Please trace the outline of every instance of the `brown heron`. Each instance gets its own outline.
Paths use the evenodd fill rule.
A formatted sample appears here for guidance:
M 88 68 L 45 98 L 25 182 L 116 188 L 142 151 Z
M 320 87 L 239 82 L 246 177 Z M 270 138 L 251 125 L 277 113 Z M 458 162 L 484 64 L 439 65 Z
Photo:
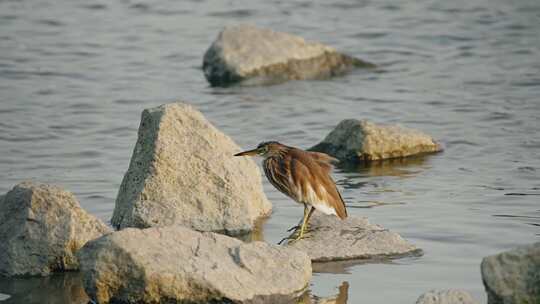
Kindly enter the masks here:
M 273 141 L 260 143 L 257 148 L 235 154 L 234 156 L 251 156 L 258 155 L 263 157 L 263 167 L 266 176 L 273 186 L 297 202 L 304 205 L 304 217 L 299 225 L 300 231 L 295 241 L 301 239 L 304 235 L 305 229 L 314 210 L 318 210 L 323 213 L 335 215 L 344 220 L 347 216 L 345 204 L 330 174 L 332 163 L 337 162 L 335 158 L 323 153 L 306 151 Z M 295 225 L 293 235 L 299 227 Z

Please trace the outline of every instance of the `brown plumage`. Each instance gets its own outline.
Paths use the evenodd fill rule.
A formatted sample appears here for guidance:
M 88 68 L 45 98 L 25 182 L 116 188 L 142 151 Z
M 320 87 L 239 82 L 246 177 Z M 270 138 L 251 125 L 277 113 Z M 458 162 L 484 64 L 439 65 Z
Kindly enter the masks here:
M 305 227 L 314 209 L 316 209 L 327 214 L 333 214 L 342 219 L 347 218 L 347 211 L 343 200 L 330 174 L 332 167 L 332 163 L 337 162 L 336 158 L 331 157 L 326 154 L 317 152 L 311 152 L 288 146 L 275 142 L 263 142 L 255 149 L 236 154 L 235 156 L 252 155 L 259 155 L 264 157 L 263 166 L 265 174 L 270 182 L 280 191 L 290 197 L 297 202 L 304 205 L 304 215 L 299 238 L 302 237 Z M 308 205 L 312 207 L 308 212 Z

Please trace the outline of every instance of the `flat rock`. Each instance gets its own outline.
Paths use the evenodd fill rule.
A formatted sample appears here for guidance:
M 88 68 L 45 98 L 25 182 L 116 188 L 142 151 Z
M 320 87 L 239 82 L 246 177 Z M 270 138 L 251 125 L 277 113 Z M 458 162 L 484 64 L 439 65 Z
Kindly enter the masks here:
M 437 152 L 442 151 L 442 147 L 430 136 L 420 131 L 406 128 L 396 125 L 381 125 L 365 120 L 347 119 L 342 121 L 325 137 L 323 141 L 309 150 L 326 153 L 344 161 L 371 161 L 406 157 L 420 154 Z
M 172 103 L 149 109 L 143 111 L 136 144 L 132 155 L 131 162 L 120 187 L 111 223 L 118 229 L 129 227 L 143 228 L 178 224 L 202 231 L 214 231 L 234 235 L 243 234 L 251 231 L 256 219 L 271 212 L 271 204 L 267 199 L 262 188 L 261 173 L 252 159 L 232 156 L 241 150 L 230 138 L 218 130 L 204 118 L 202 114 L 191 106 L 183 103 Z
M 258 79 L 257 83 L 271 83 L 289 80 L 312 79 L 320 79 L 343 74 L 355 67 L 375 67 L 375 65 L 350 56 L 339 53 L 333 48 L 319 43 L 311 42 L 306 42 L 303 38 L 289 34 L 256 27 L 252 25 L 229 26 L 224 29 L 206 52 L 203 59 L 203 68 L 205 76 L 210 83 L 216 86 L 225 85 L 250 79 Z
M 246 243 L 224 235 L 208 232 L 197 232 L 182 226 L 169 226 L 144 229 L 124 229 L 88 243 L 79 253 L 85 289 L 90 298 L 98 303 L 252 303 L 288 303 L 294 300 L 305 288 L 311 277 L 311 264 L 307 255 L 299 251 L 261 242 Z
M 531 245 L 521 246 L 514 249 L 491 256 L 486 257 L 482 260 L 481 267 L 482 278 L 488 297 L 488 304 L 540 303 L 540 241 Z
M 452 289 L 445 290 L 432 290 L 421 295 L 416 302 L 416 304 L 479 304 L 472 297 L 468 292 L 462 290 Z
M 396 233 L 387 230 L 378 225 L 370 224 L 367 218 L 362 218 L 350 216 L 346 220 L 341 220 L 335 216 L 331 215 L 326 215 L 316 212 L 310 220 L 310 225 L 307 237 L 291 244 L 287 244 L 287 247 L 293 248 L 304 252 L 308 254 L 313 262 L 322 262 L 355 259 L 369 259 L 394 258 L 409 255 L 417 255 L 421 254 L 421 250 L 409 243 Z
M 97 238 L 111 230 L 99 220 L 82 209 L 73 194 L 55 186 L 30 182 L 24 182 L 17 185 L 5 195 L 0 198 L 0 276 L 46 276 L 53 272 L 77 270 L 79 265 L 75 253 L 80 248 L 88 241 Z

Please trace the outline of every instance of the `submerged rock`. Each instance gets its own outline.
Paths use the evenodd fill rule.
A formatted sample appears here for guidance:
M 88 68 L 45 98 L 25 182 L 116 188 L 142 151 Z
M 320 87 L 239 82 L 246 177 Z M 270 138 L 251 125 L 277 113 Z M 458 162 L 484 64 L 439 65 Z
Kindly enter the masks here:
M 421 250 L 409 243 L 396 233 L 387 230 L 378 225 L 370 224 L 367 218 L 354 217 L 350 216 L 344 220 L 341 220 L 335 216 L 331 215 L 326 215 L 316 212 L 310 220 L 309 231 L 307 237 L 295 242 L 287 244 L 287 246 L 304 252 L 308 254 L 313 262 L 337 261 L 338 260 L 361 259 L 395 258 L 407 255 L 416 255 L 421 254 Z
M 77 270 L 79 266 L 75 253 L 80 248 L 88 241 L 97 238 L 110 231 L 105 224 L 82 209 L 73 194 L 55 186 L 30 182 L 24 182 L 17 185 L 5 195 L 0 198 L 0 276 L 44 276 L 54 272 L 73 270 Z
M 289 34 L 260 28 L 250 25 L 239 25 L 225 28 L 206 52 L 203 59 L 203 68 L 205 76 L 210 83 L 215 86 L 225 85 L 257 77 L 261 83 L 291 80 L 326 78 L 333 76 L 343 74 L 355 67 L 375 67 L 375 65 L 350 56 L 338 53 L 334 48 L 318 43 L 306 42 L 303 38 Z
M 488 304 L 540 303 L 540 241 L 531 245 L 523 246 L 495 255 L 486 257 L 482 260 L 481 266 L 481 270 L 483 281 L 488 297 Z
M 397 125 L 380 125 L 364 120 L 348 119 L 340 122 L 333 131 L 328 134 L 323 141 L 310 149 L 311 150 L 326 153 L 344 161 L 367 161 L 380 160 L 405 157 L 420 154 L 437 152 L 442 151 L 442 147 L 430 136 L 419 131 L 401 127 Z
M 149 109 L 143 111 L 137 140 L 129 168 L 123 179 L 116 201 L 116 205 L 111 222 L 118 229 L 129 227 L 143 228 L 176 224 L 185 226 L 201 231 L 213 231 L 236 235 L 250 232 L 257 218 L 269 214 L 272 206 L 263 192 L 260 171 L 252 159 L 233 157 L 240 149 L 230 138 L 218 130 L 206 120 L 200 112 L 187 104 L 173 103 Z
M 299 251 L 261 242 L 245 243 L 233 238 L 210 232 L 197 232 L 181 226 L 169 226 L 144 229 L 124 229 L 88 243 L 79 253 L 86 292 L 97 303 L 217 303 L 289 303 L 305 288 L 311 277 L 311 264 L 307 255 Z
M 478 304 L 467 291 L 452 289 L 447 290 L 432 290 L 421 295 L 416 302 L 416 304 Z

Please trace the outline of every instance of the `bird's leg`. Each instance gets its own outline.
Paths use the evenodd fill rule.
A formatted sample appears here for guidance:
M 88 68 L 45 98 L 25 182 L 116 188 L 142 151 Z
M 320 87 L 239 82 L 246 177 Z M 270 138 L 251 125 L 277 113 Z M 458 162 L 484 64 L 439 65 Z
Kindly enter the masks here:
M 307 211 L 308 207 L 307 204 L 304 204 L 304 215 L 302 219 L 300 220 L 298 224 L 288 229 L 287 232 L 295 231 L 293 233 L 293 234 L 302 226 L 304 219 L 306 216 Z
M 302 237 L 299 236 L 295 238 L 294 237 L 295 234 L 298 234 L 298 229 L 301 229 L 300 233 L 303 237 L 303 231 L 305 228 L 306 219 L 310 219 L 309 218 L 314 209 L 313 206 L 311 209 L 308 214 L 308 208 L 307 204 L 304 204 L 304 214 L 302 219 L 299 223 L 299 224 L 287 230 L 289 231 L 293 231 L 290 235 L 282 239 L 278 243 L 278 245 L 282 243 L 286 240 L 290 240 L 293 242 L 298 240 Z
M 304 232 L 306 229 L 306 227 L 311 216 L 315 209 L 316 208 L 312 207 L 311 208 L 308 213 L 306 217 L 306 212 L 304 212 L 304 216 L 302 225 L 300 231 L 300 235 L 295 239 L 298 240 L 302 238 L 303 238 Z M 305 210 L 307 209 L 306 207 Z

